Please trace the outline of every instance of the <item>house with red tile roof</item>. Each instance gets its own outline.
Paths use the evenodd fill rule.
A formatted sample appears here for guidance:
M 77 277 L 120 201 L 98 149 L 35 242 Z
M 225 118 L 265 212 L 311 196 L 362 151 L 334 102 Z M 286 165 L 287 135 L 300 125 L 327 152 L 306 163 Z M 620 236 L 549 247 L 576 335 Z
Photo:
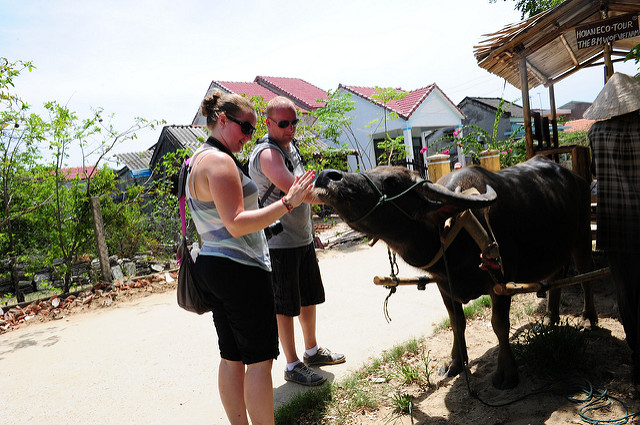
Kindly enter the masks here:
M 460 126 L 465 116 L 461 111 L 444 93 L 436 84 L 407 92 L 405 97 L 385 104 L 376 98 L 377 88 L 369 87 L 350 86 L 341 84 L 338 89 L 338 93 L 348 93 L 354 104 L 355 110 L 349 113 L 352 118 L 351 126 L 355 140 L 350 140 L 346 138 L 340 142 L 345 142 L 360 153 L 362 167 L 370 168 L 376 165 L 376 160 L 382 152 L 376 145 L 385 138 L 385 113 L 387 117 L 387 131 L 390 137 L 404 136 L 404 142 L 409 159 L 414 161 L 423 167 L 426 162 L 426 153 L 420 153 L 421 149 L 427 145 L 427 137 L 435 131 L 444 128 Z M 398 115 L 396 120 L 388 120 L 389 112 L 394 112 Z M 400 93 L 403 89 L 395 89 Z
M 340 144 L 345 143 L 352 149 L 358 152 L 359 158 L 349 158 L 352 169 L 374 167 L 381 152 L 377 147 L 377 143 L 385 138 L 384 120 L 386 112 L 395 112 L 399 118 L 395 120 L 387 120 L 387 131 L 392 138 L 403 135 L 409 158 L 423 165 L 427 155 L 419 152 L 427 144 L 426 137 L 438 129 L 460 126 L 464 115 L 436 84 L 407 92 L 405 97 L 385 104 L 376 98 L 376 88 L 372 87 L 349 86 L 340 84 L 337 93 L 346 93 L 354 103 L 355 110 L 349 113 L 352 119 L 349 134 L 344 134 Z M 257 76 L 253 82 L 212 81 L 204 97 L 211 95 L 216 88 L 225 93 L 236 93 L 249 97 L 260 96 L 267 102 L 277 95 L 289 98 L 301 112 L 303 124 L 306 114 L 326 105 L 318 99 L 327 99 L 327 92 L 299 78 Z M 198 110 L 191 125 L 207 125 L 198 105 Z
M 225 93 L 234 93 L 245 95 L 249 98 L 256 97 L 261 97 L 266 102 L 277 96 L 285 96 L 293 102 L 303 115 L 306 113 L 324 106 L 324 102 L 318 102 L 318 99 L 325 99 L 327 96 L 327 92 L 301 79 L 292 78 L 257 76 L 253 82 L 236 82 L 212 81 L 204 97 L 208 96 L 218 89 Z M 207 125 L 199 107 L 191 125 Z

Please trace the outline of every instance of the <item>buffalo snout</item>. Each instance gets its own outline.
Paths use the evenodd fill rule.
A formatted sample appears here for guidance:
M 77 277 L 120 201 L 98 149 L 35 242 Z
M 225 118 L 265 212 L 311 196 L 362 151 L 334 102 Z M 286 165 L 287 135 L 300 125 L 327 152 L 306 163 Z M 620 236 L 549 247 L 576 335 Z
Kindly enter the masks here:
M 327 169 L 322 171 L 321 171 L 317 178 L 315 183 L 316 187 L 325 187 L 331 182 L 337 182 L 341 180 L 343 176 L 343 173 L 337 170 L 333 169 Z

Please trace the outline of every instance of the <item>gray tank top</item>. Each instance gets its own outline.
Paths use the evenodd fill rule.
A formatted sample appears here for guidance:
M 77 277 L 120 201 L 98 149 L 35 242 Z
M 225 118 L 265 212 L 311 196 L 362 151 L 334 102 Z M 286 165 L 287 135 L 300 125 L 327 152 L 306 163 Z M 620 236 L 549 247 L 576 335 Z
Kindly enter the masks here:
M 311 206 L 307 203 L 302 203 L 291 212 L 284 215 L 280 220 L 283 226 L 283 232 L 271 238 L 268 243 L 270 249 L 287 248 L 295 248 L 309 245 L 313 239 L 311 213 Z M 265 136 L 255 147 L 250 156 L 249 163 L 249 173 L 252 179 L 258 186 L 261 198 L 266 192 L 272 183 L 264 174 L 261 169 L 259 158 L 260 153 L 265 149 L 275 149 L 281 154 L 286 154 L 293 167 L 293 175 L 298 176 L 303 175 L 305 171 L 302 160 L 296 150 L 291 144 L 288 151 L 283 151 L 267 142 Z M 271 193 L 267 199 L 262 201 L 264 206 L 277 202 L 281 202 L 280 200 L 284 195 L 281 190 L 276 187 Z

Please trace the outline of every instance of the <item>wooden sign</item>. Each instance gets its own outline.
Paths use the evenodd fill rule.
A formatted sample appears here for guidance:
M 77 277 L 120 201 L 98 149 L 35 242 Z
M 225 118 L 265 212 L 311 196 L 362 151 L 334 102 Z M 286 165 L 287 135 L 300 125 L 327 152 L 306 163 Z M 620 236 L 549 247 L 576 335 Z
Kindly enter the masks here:
M 640 36 L 640 31 L 638 21 L 638 16 L 635 14 L 627 14 L 581 26 L 576 28 L 576 40 L 579 49 L 587 48 L 619 40 Z

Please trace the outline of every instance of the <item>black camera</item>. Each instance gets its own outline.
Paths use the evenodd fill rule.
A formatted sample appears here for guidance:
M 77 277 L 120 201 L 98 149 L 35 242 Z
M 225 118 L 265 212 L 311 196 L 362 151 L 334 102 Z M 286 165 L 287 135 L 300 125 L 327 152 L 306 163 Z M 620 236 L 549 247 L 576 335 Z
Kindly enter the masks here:
M 280 221 L 281 220 L 276 220 L 274 223 L 263 229 L 267 240 L 283 231 L 283 227 Z

